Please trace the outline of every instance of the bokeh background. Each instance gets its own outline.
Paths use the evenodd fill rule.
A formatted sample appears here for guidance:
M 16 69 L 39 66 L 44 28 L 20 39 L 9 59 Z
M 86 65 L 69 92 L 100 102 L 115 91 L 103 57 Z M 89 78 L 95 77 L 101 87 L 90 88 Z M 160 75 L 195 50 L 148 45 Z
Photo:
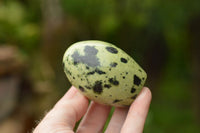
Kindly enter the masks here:
M 70 85 L 63 71 L 62 62 L 62 57 L 66 49 L 74 42 L 85 40 L 103 40 L 114 44 L 122 49 L 132 56 L 146 71 L 148 75 L 146 85 L 151 89 L 153 96 L 152 102 L 144 130 L 145 133 L 200 133 L 200 39 L 200 0 L 167 0 L 163 1 L 159 0 L 1 0 L 0 3 L 0 133 L 23 133 L 30 132 L 44 115 L 68 89 Z

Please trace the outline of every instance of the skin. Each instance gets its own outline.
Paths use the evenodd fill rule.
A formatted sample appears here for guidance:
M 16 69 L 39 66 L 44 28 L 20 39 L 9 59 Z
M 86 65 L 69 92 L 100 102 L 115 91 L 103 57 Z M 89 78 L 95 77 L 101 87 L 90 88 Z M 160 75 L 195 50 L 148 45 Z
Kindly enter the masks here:
M 73 128 L 74 130 L 75 123 L 83 117 L 83 118 L 76 132 L 79 133 L 101 133 L 110 111 L 110 106 L 103 105 L 93 102 L 89 105 L 88 99 L 78 92 L 75 87 L 71 87 L 67 93 L 59 100 L 53 108 L 43 119 L 35 129 L 32 133 L 74 133 Z M 105 133 L 142 133 L 150 104 L 152 96 L 150 90 L 146 87 L 144 87 L 136 99 L 129 108 L 122 108 L 116 107 L 110 122 Z

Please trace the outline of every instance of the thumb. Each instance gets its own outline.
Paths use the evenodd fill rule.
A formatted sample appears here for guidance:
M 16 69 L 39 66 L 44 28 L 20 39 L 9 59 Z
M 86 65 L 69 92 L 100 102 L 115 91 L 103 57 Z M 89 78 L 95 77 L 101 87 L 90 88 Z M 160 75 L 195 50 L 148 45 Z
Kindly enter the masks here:
M 88 107 L 88 100 L 81 94 L 78 91 L 75 87 L 71 87 L 67 93 L 58 101 L 54 107 L 44 118 L 41 122 L 36 128 L 34 132 L 34 133 L 41 132 L 50 132 L 54 131 L 58 132 L 63 131 L 73 131 L 75 124 L 86 112 Z

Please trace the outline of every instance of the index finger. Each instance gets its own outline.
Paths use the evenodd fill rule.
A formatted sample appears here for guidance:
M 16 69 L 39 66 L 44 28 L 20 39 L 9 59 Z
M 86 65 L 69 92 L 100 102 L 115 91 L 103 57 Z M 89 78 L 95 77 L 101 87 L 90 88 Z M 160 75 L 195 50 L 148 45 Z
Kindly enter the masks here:
M 88 99 L 86 98 L 81 94 L 80 94 L 76 88 L 72 86 L 69 90 L 57 103 L 50 112 L 48 112 L 46 116 L 44 118 L 35 129 L 34 132 L 35 133 L 43 133 L 52 132 L 56 131 L 56 132 L 60 131 L 65 132 L 72 132 L 76 122 L 84 115 L 87 110 L 88 106 Z
M 145 122 L 148 112 L 152 96 L 150 91 L 149 88 L 145 87 L 144 87 L 141 92 L 136 99 L 132 104 L 130 107 L 128 114 L 121 131 L 123 133 L 142 133 L 143 131 L 144 126 Z

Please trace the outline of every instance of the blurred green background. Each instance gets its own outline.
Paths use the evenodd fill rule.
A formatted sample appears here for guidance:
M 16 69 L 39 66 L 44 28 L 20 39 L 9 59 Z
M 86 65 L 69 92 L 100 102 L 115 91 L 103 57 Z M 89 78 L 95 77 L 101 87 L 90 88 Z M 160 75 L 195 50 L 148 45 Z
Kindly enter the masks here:
M 68 89 L 70 85 L 63 71 L 62 64 L 62 57 L 65 51 L 72 43 L 83 40 L 103 40 L 114 44 L 128 53 L 146 70 L 148 77 L 146 84 L 152 91 L 153 97 L 150 109 L 144 130 L 145 133 L 200 133 L 200 87 L 199 89 L 200 76 L 200 0 L 167 0 L 163 1 L 159 0 L 0 0 L 0 111 L 0 132 L 5 133 L 25 133 L 32 130 L 40 119 L 44 116 L 44 113 L 51 109 L 56 102 Z

